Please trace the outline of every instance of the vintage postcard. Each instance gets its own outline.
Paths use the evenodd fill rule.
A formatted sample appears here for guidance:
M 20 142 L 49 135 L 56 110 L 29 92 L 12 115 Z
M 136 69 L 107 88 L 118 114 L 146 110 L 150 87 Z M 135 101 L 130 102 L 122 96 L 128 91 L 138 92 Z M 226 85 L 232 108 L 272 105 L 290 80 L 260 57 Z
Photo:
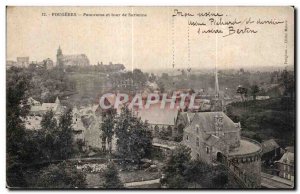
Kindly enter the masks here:
M 294 17 L 294 7 L 224 7 L 220 6 L 204 7 L 137 7 L 133 6 L 115 7 L 61 7 L 7 6 L 6 12 L 6 182 L 8 189 L 203 189 L 295 189 L 295 110 Z

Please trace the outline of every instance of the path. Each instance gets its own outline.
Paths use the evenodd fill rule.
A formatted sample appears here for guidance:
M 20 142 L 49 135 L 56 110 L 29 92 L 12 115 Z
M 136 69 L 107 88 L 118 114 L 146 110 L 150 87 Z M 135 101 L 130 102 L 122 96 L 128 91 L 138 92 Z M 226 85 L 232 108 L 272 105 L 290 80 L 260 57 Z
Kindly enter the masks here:
M 124 183 L 124 186 L 128 188 L 130 188 L 134 187 L 147 185 L 158 184 L 160 183 L 160 179 L 155 179 L 151 180 L 143 181 L 136 182 Z

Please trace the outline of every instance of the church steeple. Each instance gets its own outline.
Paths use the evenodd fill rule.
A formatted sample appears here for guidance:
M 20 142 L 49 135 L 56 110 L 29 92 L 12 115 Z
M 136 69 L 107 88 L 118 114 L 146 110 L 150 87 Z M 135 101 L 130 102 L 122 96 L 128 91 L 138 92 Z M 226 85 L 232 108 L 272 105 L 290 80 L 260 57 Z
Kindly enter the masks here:
M 220 96 L 219 85 L 218 77 L 218 73 L 217 64 L 215 66 L 215 99 L 214 97 L 212 104 L 213 102 L 213 106 L 212 110 L 215 111 L 223 111 L 223 101 Z
M 215 67 L 215 97 L 218 98 L 219 98 L 219 88 L 218 75 L 217 64 Z
M 61 66 L 62 64 L 62 60 L 61 60 L 63 56 L 62 51 L 60 46 L 59 44 L 59 48 L 57 50 L 57 56 L 56 54 L 57 61 L 56 62 L 57 66 Z
M 62 55 L 62 51 L 60 45 L 59 46 L 59 47 L 57 51 L 57 56 L 58 56 Z

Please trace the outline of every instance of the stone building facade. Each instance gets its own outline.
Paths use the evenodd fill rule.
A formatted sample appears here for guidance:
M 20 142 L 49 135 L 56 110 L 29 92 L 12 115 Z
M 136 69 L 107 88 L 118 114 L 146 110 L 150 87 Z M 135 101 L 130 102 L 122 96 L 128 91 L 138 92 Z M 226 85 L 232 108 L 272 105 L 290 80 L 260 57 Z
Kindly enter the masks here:
M 256 188 L 260 187 L 261 157 L 261 146 L 259 143 L 249 139 L 242 138 L 240 134 L 241 128 L 240 123 L 235 123 L 223 112 L 199 112 L 192 114 L 187 114 L 185 123 L 188 125 L 183 130 L 183 139 L 182 143 L 190 148 L 191 148 L 191 155 L 193 159 L 198 159 L 210 164 L 219 164 L 224 165 L 233 173 L 234 173 L 241 182 L 246 187 Z M 185 122 L 179 123 L 181 124 Z

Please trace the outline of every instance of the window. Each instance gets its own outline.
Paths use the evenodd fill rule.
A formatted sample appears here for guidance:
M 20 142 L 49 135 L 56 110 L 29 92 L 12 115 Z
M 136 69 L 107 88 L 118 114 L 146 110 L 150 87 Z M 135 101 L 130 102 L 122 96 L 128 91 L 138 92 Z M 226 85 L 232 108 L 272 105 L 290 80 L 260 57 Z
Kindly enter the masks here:
M 286 167 L 288 166 L 284 165 L 284 171 L 286 171 Z
M 199 133 L 199 125 L 196 125 L 196 131 L 198 135 Z
M 200 159 L 200 155 L 198 153 L 197 155 L 197 159 Z
M 196 146 L 199 147 L 200 146 L 199 142 L 199 138 L 197 136 L 196 141 Z
M 188 134 L 186 137 L 186 140 L 189 140 Z
M 206 147 L 206 153 L 209 154 L 210 150 L 209 151 L 209 147 Z

